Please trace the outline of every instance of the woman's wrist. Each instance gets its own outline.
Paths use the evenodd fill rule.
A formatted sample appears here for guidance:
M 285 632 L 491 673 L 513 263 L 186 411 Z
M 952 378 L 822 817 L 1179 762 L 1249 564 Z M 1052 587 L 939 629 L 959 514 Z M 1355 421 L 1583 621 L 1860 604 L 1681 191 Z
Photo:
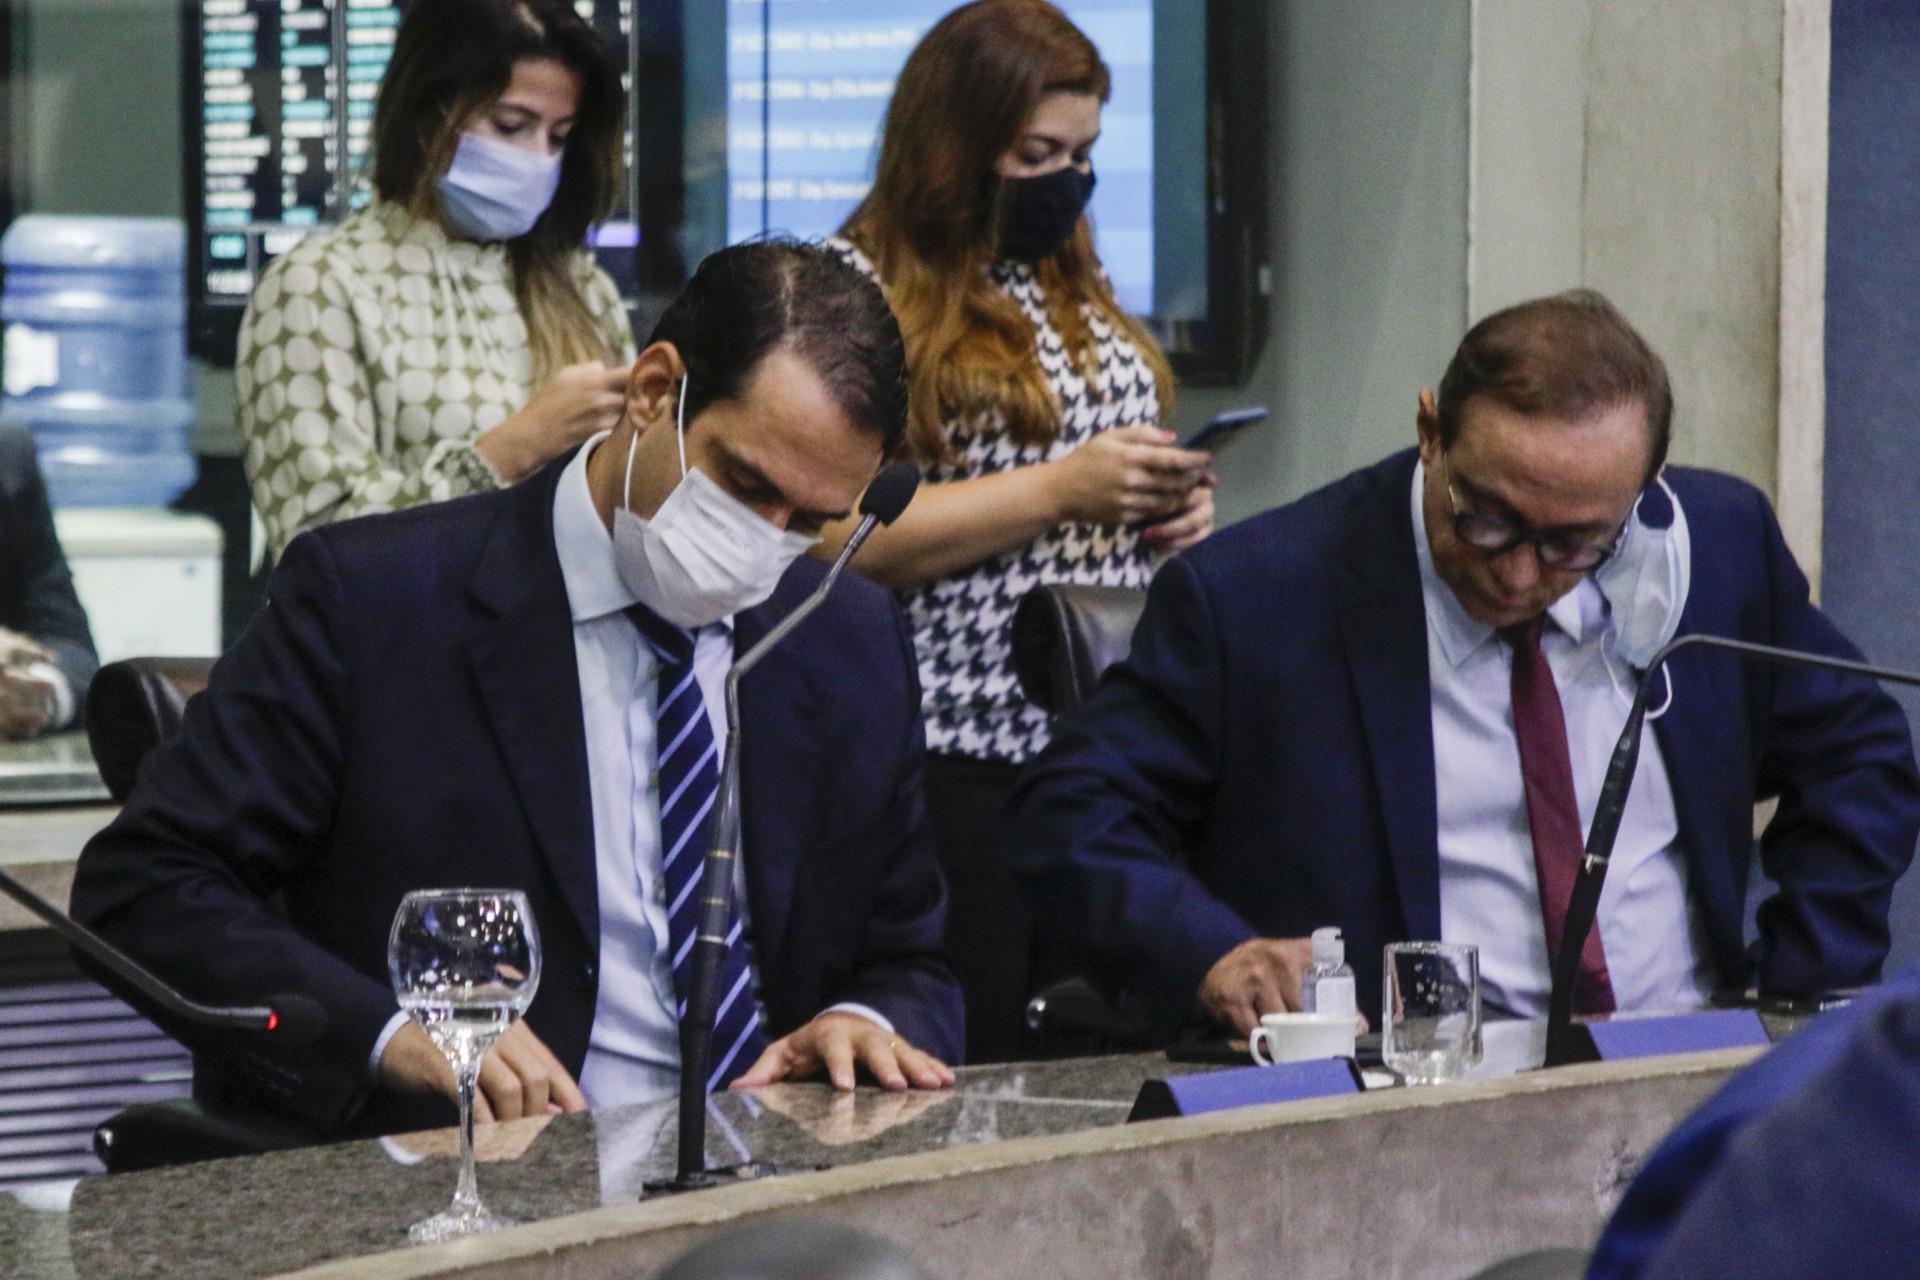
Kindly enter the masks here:
M 537 466 L 539 460 L 533 457 L 526 443 L 526 426 L 522 414 L 516 413 L 475 439 L 473 447 L 482 460 L 496 472 L 507 486 L 516 483 Z
M 1031 477 L 1035 487 L 1041 517 L 1049 528 L 1071 520 L 1071 503 L 1070 498 L 1071 474 L 1067 467 L 1069 456 L 1032 464 L 1024 469 Z

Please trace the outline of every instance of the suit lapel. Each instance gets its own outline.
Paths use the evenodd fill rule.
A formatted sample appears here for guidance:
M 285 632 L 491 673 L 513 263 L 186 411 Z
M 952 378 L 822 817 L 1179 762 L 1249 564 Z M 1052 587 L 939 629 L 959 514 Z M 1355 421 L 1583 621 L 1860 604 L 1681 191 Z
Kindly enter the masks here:
M 1657 710 L 1665 702 L 1668 709 L 1652 722 L 1673 799 L 1679 842 L 1688 863 L 1692 897 L 1712 907 L 1742 899 L 1746 861 L 1735 858 L 1741 877 L 1739 883 L 1730 878 L 1727 815 L 1747 812 L 1752 798 L 1734 793 L 1729 784 L 1740 777 L 1733 763 L 1742 758 L 1738 738 L 1745 728 L 1738 675 L 1740 658 L 1693 649 L 1678 653 L 1666 663 L 1667 681 L 1657 683 L 1650 706 Z M 1714 630 L 1697 624 L 1690 611 L 1685 612 L 1677 634 Z M 1702 714 L 1701 708 L 1713 708 L 1720 714 Z
M 562 465 L 556 464 L 540 477 L 519 486 L 494 529 L 472 585 L 475 596 L 495 615 L 468 644 L 468 655 L 479 691 L 540 852 L 588 942 L 591 955 L 599 944 L 597 885 L 585 735 L 569 605 L 552 537 L 551 497 Z
M 809 803 L 818 788 L 789 786 L 795 760 L 811 749 L 799 728 L 813 721 L 814 687 L 804 660 L 804 626 L 758 665 L 741 684 L 743 868 L 757 953 L 764 958 L 780 957 L 788 928 L 802 855 L 814 828 Z M 746 653 L 795 602 L 785 590 L 772 601 L 737 615 L 734 636 L 736 658 Z
M 1440 916 L 1437 821 L 1426 622 L 1411 524 L 1412 452 L 1398 465 L 1384 468 L 1381 485 L 1366 492 L 1348 513 L 1345 538 L 1350 550 L 1337 586 L 1337 609 L 1351 681 L 1359 707 L 1406 930 L 1411 938 L 1439 938 Z

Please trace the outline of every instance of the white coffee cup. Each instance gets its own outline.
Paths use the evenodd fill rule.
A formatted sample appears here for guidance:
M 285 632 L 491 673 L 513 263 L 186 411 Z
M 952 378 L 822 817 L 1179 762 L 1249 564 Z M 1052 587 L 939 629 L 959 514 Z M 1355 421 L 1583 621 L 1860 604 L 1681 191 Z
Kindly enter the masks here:
M 1356 1022 L 1352 1013 L 1318 1013 L 1288 1012 L 1265 1015 L 1250 1037 L 1250 1051 L 1256 1063 L 1265 1065 L 1335 1057 L 1355 1056 Z

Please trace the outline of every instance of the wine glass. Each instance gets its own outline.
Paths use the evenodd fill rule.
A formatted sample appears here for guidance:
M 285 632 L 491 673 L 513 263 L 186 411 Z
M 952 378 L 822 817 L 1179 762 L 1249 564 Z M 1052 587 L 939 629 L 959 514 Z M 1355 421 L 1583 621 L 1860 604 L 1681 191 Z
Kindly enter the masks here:
M 456 888 L 408 892 L 396 913 L 389 938 L 389 969 L 400 1006 L 421 1024 L 452 1064 L 457 1084 L 460 1119 L 460 1177 L 449 1209 L 412 1225 L 408 1235 L 414 1242 L 428 1242 L 515 1225 L 512 1220 L 493 1213 L 482 1204 L 475 1185 L 473 1096 L 484 1054 L 531 1003 L 540 977 L 540 946 L 534 917 L 525 894 L 511 890 Z

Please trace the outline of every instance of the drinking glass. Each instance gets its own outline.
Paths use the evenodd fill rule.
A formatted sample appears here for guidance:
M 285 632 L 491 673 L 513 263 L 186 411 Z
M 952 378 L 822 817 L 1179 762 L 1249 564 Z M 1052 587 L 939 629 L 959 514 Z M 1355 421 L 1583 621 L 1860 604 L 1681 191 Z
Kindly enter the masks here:
M 1385 1064 L 1411 1085 L 1432 1084 L 1460 1078 L 1478 1057 L 1480 1010 L 1477 946 L 1470 944 L 1434 942 L 1391 943 L 1385 948 L 1382 1056 Z
M 399 1005 L 422 1025 L 452 1065 L 456 1077 L 460 1120 L 460 1173 L 452 1204 L 447 1210 L 412 1225 L 408 1235 L 414 1242 L 430 1242 L 514 1225 L 512 1220 L 486 1210 L 477 1193 L 474 1154 L 474 1094 L 484 1053 L 531 1004 L 540 976 L 540 944 L 531 908 L 523 893 L 511 890 L 458 888 L 419 890 L 406 895 L 396 913 L 389 939 L 389 968 Z

